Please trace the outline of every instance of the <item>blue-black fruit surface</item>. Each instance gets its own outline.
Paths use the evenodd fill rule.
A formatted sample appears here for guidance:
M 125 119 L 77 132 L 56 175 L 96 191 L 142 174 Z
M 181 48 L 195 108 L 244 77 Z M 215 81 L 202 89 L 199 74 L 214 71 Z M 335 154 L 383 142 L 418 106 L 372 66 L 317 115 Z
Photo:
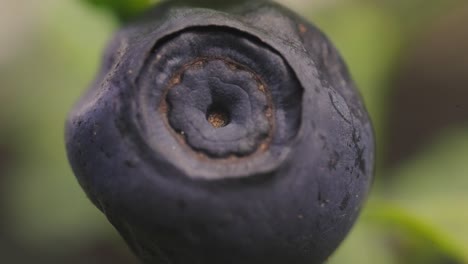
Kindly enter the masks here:
M 101 69 L 92 86 L 71 111 L 66 126 L 66 145 L 70 162 L 77 179 L 92 202 L 103 212 L 143 263 L 198 264 L 246 264 L 323 263 L 341 243 L 356 219 L 371 185 L 374 165 L 374 140 L 370 120 L 360 97 L 339 54 L 325 36 L 314 26 L 285 8 L 268 1 L 242 1 L 238 4 L 218 5 L 214 8 L 169 2 L 157 6 L 141 18 L 118 31 L 106 50 Z

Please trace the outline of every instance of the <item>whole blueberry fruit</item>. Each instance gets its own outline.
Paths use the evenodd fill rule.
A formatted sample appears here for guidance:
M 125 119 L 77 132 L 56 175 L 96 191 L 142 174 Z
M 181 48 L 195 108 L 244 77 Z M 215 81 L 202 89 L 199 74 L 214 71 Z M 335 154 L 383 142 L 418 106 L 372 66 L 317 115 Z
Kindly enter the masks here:
M 318 29 L 290 11 L 270 1 L 244 1 L 236 5 L 218 5 L 214 8 L 169 2 L 157 6 L 138 21 L 128 25 L 119 31 L 107 49 L 102 68 L 95 82 L 70 114 L 66 127 L 66 142 L 70 162 L 79 182 L 93 203 L 105 214 L 143 263 L 199 264 L 247 264 L 322 263 L 339 245 L 353 225 L 371 184 L 374 160 L 374 140 L 369 118 L 344 64 L 334 47 Z

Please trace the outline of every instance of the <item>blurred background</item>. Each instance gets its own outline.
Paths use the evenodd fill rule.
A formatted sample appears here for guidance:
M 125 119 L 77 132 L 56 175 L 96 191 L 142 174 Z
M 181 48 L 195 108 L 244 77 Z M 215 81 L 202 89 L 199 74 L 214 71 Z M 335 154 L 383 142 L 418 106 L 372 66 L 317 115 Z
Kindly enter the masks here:
M 329 260 L 329 264 L 419 264 L 468 264 L 468 0 L 282 0 L 284 4 L 315 23 L 331 38 L 345 59 L 370 111 L 377 135 L 378 151 L 377 171 L 373 191 L 355 227 L 340 248 Z M 119 0 L 0 0 L 0 263 L 97 263 L 136 264 L 135 259 L 106 219 L 87 199 L 75 179 L 67 163 L 63 139 L 63 128 L 66 114 L 91 81 L 99 66 L 102 50 L 121 20 L 129 17 L 156 1 L 144 0 L 125 1 Z

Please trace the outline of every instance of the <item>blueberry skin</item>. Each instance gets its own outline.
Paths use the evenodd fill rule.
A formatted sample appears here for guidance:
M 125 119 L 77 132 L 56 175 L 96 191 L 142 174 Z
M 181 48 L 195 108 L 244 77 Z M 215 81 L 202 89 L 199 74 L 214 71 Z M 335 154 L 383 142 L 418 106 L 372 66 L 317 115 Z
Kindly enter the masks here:
M 70 163 L 80 184 L 93 203 L 103 212 L 143 263 L 200 264 L 323 263 L 340 244 L 354 223 L 372 182 L 374 161 L 374 142 L 371 124 L 361 99 L 338 52 L 319 30 L 287 9 L 269 1 L 248 1 L 241 4 L 214 9 L 165 2 L 149 12 L 139 21 L 126 26 L 118 32 L 106 51 L 101 70 L 92 86 L 70 113 L 66 125 L 66 144 Z M 219 128 L 211 121 L 210 110 L 218 114 Z

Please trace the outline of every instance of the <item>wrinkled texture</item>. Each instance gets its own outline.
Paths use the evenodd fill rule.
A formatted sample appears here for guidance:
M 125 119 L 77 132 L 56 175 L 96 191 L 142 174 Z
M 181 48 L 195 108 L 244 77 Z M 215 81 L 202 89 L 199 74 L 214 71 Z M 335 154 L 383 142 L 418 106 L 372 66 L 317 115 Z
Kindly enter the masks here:
M 374 144 L 371 124 L 359 96 L 339 55 L 323 34 L 314 27 L 284 8 L 269 2 L 253 1 L 241 5 L 218 10 L 163 4 L 150 12 L 143 18 L 119 31 L 107 50 L 102 69 L 93 86 L 70 114 L 66 130 L 67 149 L 71 165 L 81 185 L 95 205 L 102 210 L 143 263 L 321 263 L 333 252 L 349 231 L 358 214 L 371 183 L 374 163 Z M 205 93 L 221 101 L 230 117 L 225 126 L 219 128 L 209 127 L 209 118 L 202 118 L 211 104 L 209 96 L 204 102 Z M 245 45 L 232 45 L 227 41 L 204 41 L 205 35 L 224 34 Z M 179 38 L 188 42 L 188 49 L 171 49 L 170 45 Z M 187 120 L 198 120 L 187 129 Z M 249 103 L 254 116 L 246 114 Z M 233 140 L 238 144 L 217 143 Z

